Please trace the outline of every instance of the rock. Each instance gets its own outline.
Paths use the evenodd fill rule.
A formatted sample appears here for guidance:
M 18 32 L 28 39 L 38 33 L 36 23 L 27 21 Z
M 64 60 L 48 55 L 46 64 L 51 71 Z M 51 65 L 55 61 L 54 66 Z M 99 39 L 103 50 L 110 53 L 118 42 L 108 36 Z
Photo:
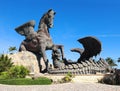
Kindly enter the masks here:
M 23 52 L 19 52 L 12 54 L 8 54 L 8 57 L 12 58 L 12 61 L 14 65 L 22 65 L 28 68 L 29 69 L 31 74 L 36 74 L 40 73 L 40 71 L 38 61 L 36 55 L 31 52 L 25 51 L 21 51 Z M 43 60 L 41 57 L 40 63 L 41 61 L 42 69 L 42 71 L 45 67 L 45 65 Z

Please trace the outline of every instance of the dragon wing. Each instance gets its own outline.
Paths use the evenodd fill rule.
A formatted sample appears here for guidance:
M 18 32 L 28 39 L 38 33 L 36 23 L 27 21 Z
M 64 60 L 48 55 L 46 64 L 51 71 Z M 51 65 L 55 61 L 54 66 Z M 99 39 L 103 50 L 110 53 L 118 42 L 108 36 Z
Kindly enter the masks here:
M 84 49 L 76 48 L 72 48 L 71 50 L 72 52 L 76 52 L 80 54 L 81 55 L 84 51 Z
M 84 51 L 81 55 L 80 60 L 89 59 L 91 57 L 95 56 L 101 52 L 101 43 L 97 38 L 91 36 L 85 37 L 77 40 L 81 43 L 82 43 L 83 47 L 84 47 Z
M 23 36 L 28 36 L 33 33 L 34 33 L 34 31 L 35 21 L 33 20 L 30 21 L 16 28 L 15 29 L 16 32 Z

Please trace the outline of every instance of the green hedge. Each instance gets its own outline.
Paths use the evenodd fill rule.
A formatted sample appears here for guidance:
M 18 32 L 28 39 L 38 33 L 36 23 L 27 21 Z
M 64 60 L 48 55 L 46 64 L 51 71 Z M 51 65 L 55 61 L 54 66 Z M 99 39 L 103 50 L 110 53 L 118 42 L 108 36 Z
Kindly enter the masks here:
M 27 78 L 23 78 L 9 79 L 0 79 L 0 84 L 14 85 L 48 85 L 52 83 L 51 79 L 49 79 L 45 77 L 39 77 L 39 78 L 32 80 L 34 79 Z

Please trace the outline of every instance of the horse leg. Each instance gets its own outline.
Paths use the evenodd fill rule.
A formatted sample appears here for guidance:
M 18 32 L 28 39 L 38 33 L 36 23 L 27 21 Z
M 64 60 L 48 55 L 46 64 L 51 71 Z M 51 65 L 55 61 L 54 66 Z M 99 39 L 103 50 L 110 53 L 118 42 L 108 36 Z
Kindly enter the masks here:
M 19 51 L 26 51 L 26 50 L 25 46 L 22 42 L 19 48 Z
M 45 51 L 45 47 L 42 47 L 41 45 L 41 51 L 40 51 L 42 56 L 45 63 L 46 67 L 44 71 L 44 72 L 48 71 L 48 62 L 47 57 Z
M 40 62 L 41 58 L 41 54 L 39 53 L 33 53 L 36 55 L 39 67 L 39 72 L 42 72 L 42 66 Z
M 64 59 L 64 49 L 63 45 L 54 45 L 54 47 L 57 47 L 55 48 L 60 49 L 62 55 L 62 59 Z

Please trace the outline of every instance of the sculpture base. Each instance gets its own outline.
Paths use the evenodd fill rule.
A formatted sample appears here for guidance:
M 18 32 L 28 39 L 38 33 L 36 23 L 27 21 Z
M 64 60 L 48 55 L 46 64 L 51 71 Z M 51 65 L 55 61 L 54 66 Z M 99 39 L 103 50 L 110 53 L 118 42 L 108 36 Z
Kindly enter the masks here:
M 80 83 L 88 82 L 92 83 L 96 83 L 106 75 L 104 74 L 98 74 L 92 75 L 94 74 L 91 74 L 87 75 L 76 75 L 74 76 L 76 77 L 72 78 L 72 82 L 79 82 L 77 83 L 81 82 Z M 44 75 L 44 76 L 49 78 L 53 80 L 54 82 L 58 82 L 57 81 L 62 79 L 65 75 Z

